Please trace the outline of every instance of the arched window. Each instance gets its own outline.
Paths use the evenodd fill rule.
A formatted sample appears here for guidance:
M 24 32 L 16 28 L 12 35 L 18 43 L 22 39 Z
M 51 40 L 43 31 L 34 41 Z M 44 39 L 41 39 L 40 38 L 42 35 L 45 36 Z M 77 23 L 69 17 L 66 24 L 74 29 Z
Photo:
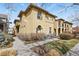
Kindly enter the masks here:
M 38 25 L 37 29 L 36 27 L 36 32 L 43 30 L 42 29 L 41 25 Z

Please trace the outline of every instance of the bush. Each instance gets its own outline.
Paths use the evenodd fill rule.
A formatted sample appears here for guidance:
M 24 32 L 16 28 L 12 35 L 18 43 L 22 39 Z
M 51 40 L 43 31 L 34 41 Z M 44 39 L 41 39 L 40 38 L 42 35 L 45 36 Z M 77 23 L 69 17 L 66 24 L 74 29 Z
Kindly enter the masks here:
M 26 34 L 20 34 L 18 35 L 19 39 L 20 39 L 24 41 L 28 41 L 32 39 L 31 38 L 29 34 L 28 35 Z
M 63 33 L 59 35 L 60 39 L 68 40 L 74 38 L 74 35 L 70 33 Z
M 45 34 L 43 33 L 31 33 L 29 34 L 19 34 L 18 36 L 21 40 L 26 41 L 32 41 L 37 40 L 41 40 L 45 39 Z
M 51 49 L 47 54 L 47 56 L 61 56 L 61 54 L 55 49 Z
M 4 49 L 0 49 L 0 56 L 16 56 L 16 52 L 17 53 L 15 49 L 13 48 L 8 48 Z
M 79 36 L 74 37 L 77 39 L 79 39 Z
M 31 33 L 31 39 L 34 40 L 41 40 L 45 39 L 45 34 L 43 33 Z

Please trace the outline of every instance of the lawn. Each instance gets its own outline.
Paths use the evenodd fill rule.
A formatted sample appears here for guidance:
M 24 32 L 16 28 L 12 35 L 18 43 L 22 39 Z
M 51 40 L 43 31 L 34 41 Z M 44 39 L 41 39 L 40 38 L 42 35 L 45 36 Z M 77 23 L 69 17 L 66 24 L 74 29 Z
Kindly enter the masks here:
M 59 45 L 57 46 L 61 45 L 59 46 L 63 45 L 67 46 L 69 49 L 75 46 L 79 41 L 78 39 L 73 39 L 69 40 L 59 40 L 50 42 L 46 44 L 44 44 L 48 46 L 48 48 L 53 48 L 50 46 L 54 46 Z
M 57 50 L 55 51 L 57 52 L 61 55 L 65 54 L 67 52 L 72 48 L 78 43 L 79 43 L 79 40 L 77 39 L 73 39 L 69 40 L 60 40 L 49 42 L 41 46 L 35 47 L 33 48 L 33 52 L 34 51 L 37 53 L 40 55 L 48 55 L 48 52 L 53 49 L 55 49 L 52 51 Z M 36 49 L 39 48 L 38 51 L 36 51 L 34 50 L 38 50 Z M 51 54 L 54 53 L 55 53 L 55 52 L 51 52 Z

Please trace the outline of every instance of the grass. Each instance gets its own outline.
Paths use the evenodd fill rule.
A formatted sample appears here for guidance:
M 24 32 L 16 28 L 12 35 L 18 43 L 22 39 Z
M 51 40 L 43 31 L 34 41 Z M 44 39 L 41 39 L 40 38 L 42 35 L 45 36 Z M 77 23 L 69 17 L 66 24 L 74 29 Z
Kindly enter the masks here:
M 59 40 L 58 42 L 65 45 L 69 48 L 70 48 L 74 47 L 78 42 L 79 44 L 79 40 L 77 39 L 72 39 L 70 40 Z
M 78 43 L 79 43 L 79 40 L 75 39 L 70 39 L 72 40 L 59 40 L 50 42 L 45 44 L 46 47 L 50 49 L 48 50 L 52 49 L 56 49 L 60 51 L 58 52 L 61 52 L 63 54 L 64 54 L 68 51 Z
M 69 40 L 60 40 L 49 42 L 43 45 L 34 47 L 32 49 L 34 52 L 40 55 L 48 55 L 49 56 L 48 52 L 49 53 L 50 52 L 50 55 L 51 54 L 55 54 L 57 52 L 61 55 L 64 55 L 66 53 L 78 43 L 79 43 L 79 40 L 77 39 L 73 39 Z M 57 50 L 52 52 L 49 51 L 51 51 L 53 49 L 53 50 Z

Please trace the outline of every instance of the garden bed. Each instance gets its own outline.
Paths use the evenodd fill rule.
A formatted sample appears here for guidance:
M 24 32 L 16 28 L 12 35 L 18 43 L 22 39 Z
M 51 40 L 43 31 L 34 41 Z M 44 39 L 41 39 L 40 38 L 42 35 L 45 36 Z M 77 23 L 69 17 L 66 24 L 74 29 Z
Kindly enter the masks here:
M 37 53 L 42 56 L 60 56 L 65 54 L 66 53 L 79 42 L 79 40 L 77 39 L 72 39 L 70 40 L 59 40 L 50 42 L 40 46 L 34 47 L 31 49 L 36 53 Z

